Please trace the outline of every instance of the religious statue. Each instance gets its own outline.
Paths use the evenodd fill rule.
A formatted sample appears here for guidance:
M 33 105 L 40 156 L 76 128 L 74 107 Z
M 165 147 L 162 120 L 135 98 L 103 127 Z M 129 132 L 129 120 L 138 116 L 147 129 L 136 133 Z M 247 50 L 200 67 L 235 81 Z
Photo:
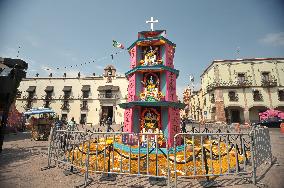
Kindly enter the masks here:
M 145 56 L 144 54 L 144 59 L 141 60 L 140 63 L 142 66 L 150 66 L 155 65 L 162 64 L 162 60 L 157 58 L 157 54 L 159 50 L 159 48 L 157 47 L 153 50 L 152 46 L 151 45 L 149 50 L 146 50 L 145 48 L 144 52 Z
M 141 101 L 160 101 L 163 96 L 161 92 L 159 90 L 159 81 L 157 77 L 153 78 L 152 74 L 151 76 L 146 76 L 146 77 L 145 81 L 141 81 L 144 87 L 144 91 L 140 94 L 140 97 Z
M 162 130 L 160 130 L 160 116 L 158 112 L 155 109 L 151 108 L 147 108 L 142 113 L 144 117 L 142 118 L 141 125 L 141 132 L 144 133 L 152 133 L 150 134 L 143 134 L 142 137 L 142 147 L 146 147 L 148 141 L 150 147 L 156 147 L 156 143 L 157 144 L 160 146 L 163 144 L 164 140 L 163 133 L 162 135 Z

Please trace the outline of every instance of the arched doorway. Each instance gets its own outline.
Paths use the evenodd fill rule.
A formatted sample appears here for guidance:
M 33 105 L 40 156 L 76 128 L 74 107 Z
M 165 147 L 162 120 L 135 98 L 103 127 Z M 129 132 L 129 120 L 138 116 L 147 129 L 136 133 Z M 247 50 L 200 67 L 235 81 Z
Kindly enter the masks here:
M 225 108 L 226 118 L 227 123 L 231 124 L 232 123 L 243 123 L 244 121 L 244 111 L 242 107 L 236 106 L 229 106 Z
M 265 106 L 254 106 L 250 108 L 249 111 L 249 118 L 251 123 L 258 122 L 259 120 L 259 113 L 263 112 L 269 109 Z

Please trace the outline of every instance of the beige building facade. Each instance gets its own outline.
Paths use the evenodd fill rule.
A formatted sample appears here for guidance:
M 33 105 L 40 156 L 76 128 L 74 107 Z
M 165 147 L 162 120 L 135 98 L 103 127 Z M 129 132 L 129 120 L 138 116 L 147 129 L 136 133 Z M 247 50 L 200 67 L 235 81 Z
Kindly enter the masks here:
M 73 116 L 77 123 L 84 123 L 99 124 L 102 119 L 110 117 L 115 124 L 122 124 L 124 120 L 124 110 L 119 107 L 118 104 L 127 101 L 127 90 L 128 82 L 125 76 L 119 76 L 116 74 L 116 70 L 111 64 L 104 69 L 103 75 L 99 76 L 80 77 L 80 74 L 76 77 L 67 77 L 67 75 L 63 75 L 63 77 L 52 77 L 52 74 L 48 77 L 36 77 L 23 79 L 18 89 L 20 91 L 16 101 L 16 107 L 20 112 L 24 112 L 31 108 L 46 107 L 52 108 L 60 118 L 63 118 L 69 121 Z
M 250 123 L 258 121 L 259 119 L 258 113 L 270 109 L 276 109 L 284 111 L 284 58 L 257 58 L 253 59 L 220 60 L 213 61 L 201 75 L 201 90 L 194 92 L 190 95 L 189 105 L 190 111 L 189 116 L 196 120 L 213 121 L 218 121 L 230 123 L 238 122 L 241 123 Z

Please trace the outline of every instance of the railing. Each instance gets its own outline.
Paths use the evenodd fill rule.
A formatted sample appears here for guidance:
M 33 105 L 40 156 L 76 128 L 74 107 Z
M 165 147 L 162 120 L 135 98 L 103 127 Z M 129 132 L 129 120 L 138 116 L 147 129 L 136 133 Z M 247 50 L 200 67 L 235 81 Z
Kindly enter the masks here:
M 229 96 L 229 101 L 233 102 L 237 102 L 239 99 L 237 95 L 233 96 Z
M 276 79 L 273 77 L 269 78 L 268 80 L 266 79 L 262 79 L 261 82 L 261 86 L 266 87 L 276 87 L 277 85 L 277 79 Z
M 101 99 L 114 99 L 118 97 L 118 95 L 116 94 L 98 94 L 98 98 Z
M 178 181 L 182 181 L 185 178 L 193 178 L 206 177 L 208 181 L 210 177 L 233 175 L 250 175 L 253 183 L 256 184 L 256 170 L 268 161 L 271 165 L 272 158 L 269 132 L 267 128 L 260 127 L 256 127 L 243 132 L 228 132 L 228 125 L 219 125 L 217 126 L 227 130 L 227 132 L 220 132 L 221 129 L 216 132 L 206 132 L 208 129 L 204 132 L 197 132 L 193 129 L 192 133 L 179 133 L 174 136 L 174 142 L 172 146 L 168 143 L 168 139 L 161 133 L 134 133 L 112 132 L 90 132 L 59 130 L 52 129 L 49 143 L 47 168 L 51 168 L 54 161 L 56 166 L 60 163 L 66 164 L 71 167 L 70 170 L 71 174 L 75 169 L 84 173 L 84 185 L 87 186 L 91 181 L 91 175 L 103 174 L 102 178 L 107 178 L 115 179 L 114 174 L 120 174 L 153 177 L 157 180 L 162 181 L 167 185 L 177 187 Z
M 235 81 L 215 81 L 212 83 L 208 85 L 207 86 L 206 88 L 207 92 L 211 91 L 216 88 L 222 88 L 226 87 L 233 88 L 244 87 L 248 87 L 252 86 L 252 81 L 247 79 L 240 81 L 239 80 Z
M 52 96 L 50 95 L 45 95 L 44 98 L 44 100 L 52 100 Z

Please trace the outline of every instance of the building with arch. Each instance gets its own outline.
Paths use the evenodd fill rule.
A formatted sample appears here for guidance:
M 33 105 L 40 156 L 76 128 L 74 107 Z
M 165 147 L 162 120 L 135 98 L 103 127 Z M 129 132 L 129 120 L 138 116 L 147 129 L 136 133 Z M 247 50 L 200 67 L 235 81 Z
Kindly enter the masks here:
M 284 111 L 284 58 L 256 58 L 252 59 L 219 60 L 214 60 L 204 71 L 201 76 L 201 89 L 192 93 L 189 101 L 190 115 L 194 120 L 214 121 L 218 121 L 230 123 L 250 123 L 258 121 L 259 119 L 258 113 L 265 111 L 268 109 L 276 109 Z
M 117 75 L 115 67 L 111 65 L 106 66 L 102 75 L 87 76 L 83 77 L 78 73 L 78 77 L 68 77 L 68 74 L 64 73 L 62 77 L 54 77 L 50 74 L 49 77 L 35 77 L 23 79 L 18 89 L 20 91 L 16 103 L 16 107 L 21 113 L 31 108 L 46 107 L 52 108 L 59 116 L 69 120 L 73 117 L 77 123 L 87 123 L 98 124 L 102 120 L 111 117 L 113 124 L 122 124 L 124 120 L 124 110 L 117 105 L 127 100 L 127 89 L 128 81 L 124 75 Z

